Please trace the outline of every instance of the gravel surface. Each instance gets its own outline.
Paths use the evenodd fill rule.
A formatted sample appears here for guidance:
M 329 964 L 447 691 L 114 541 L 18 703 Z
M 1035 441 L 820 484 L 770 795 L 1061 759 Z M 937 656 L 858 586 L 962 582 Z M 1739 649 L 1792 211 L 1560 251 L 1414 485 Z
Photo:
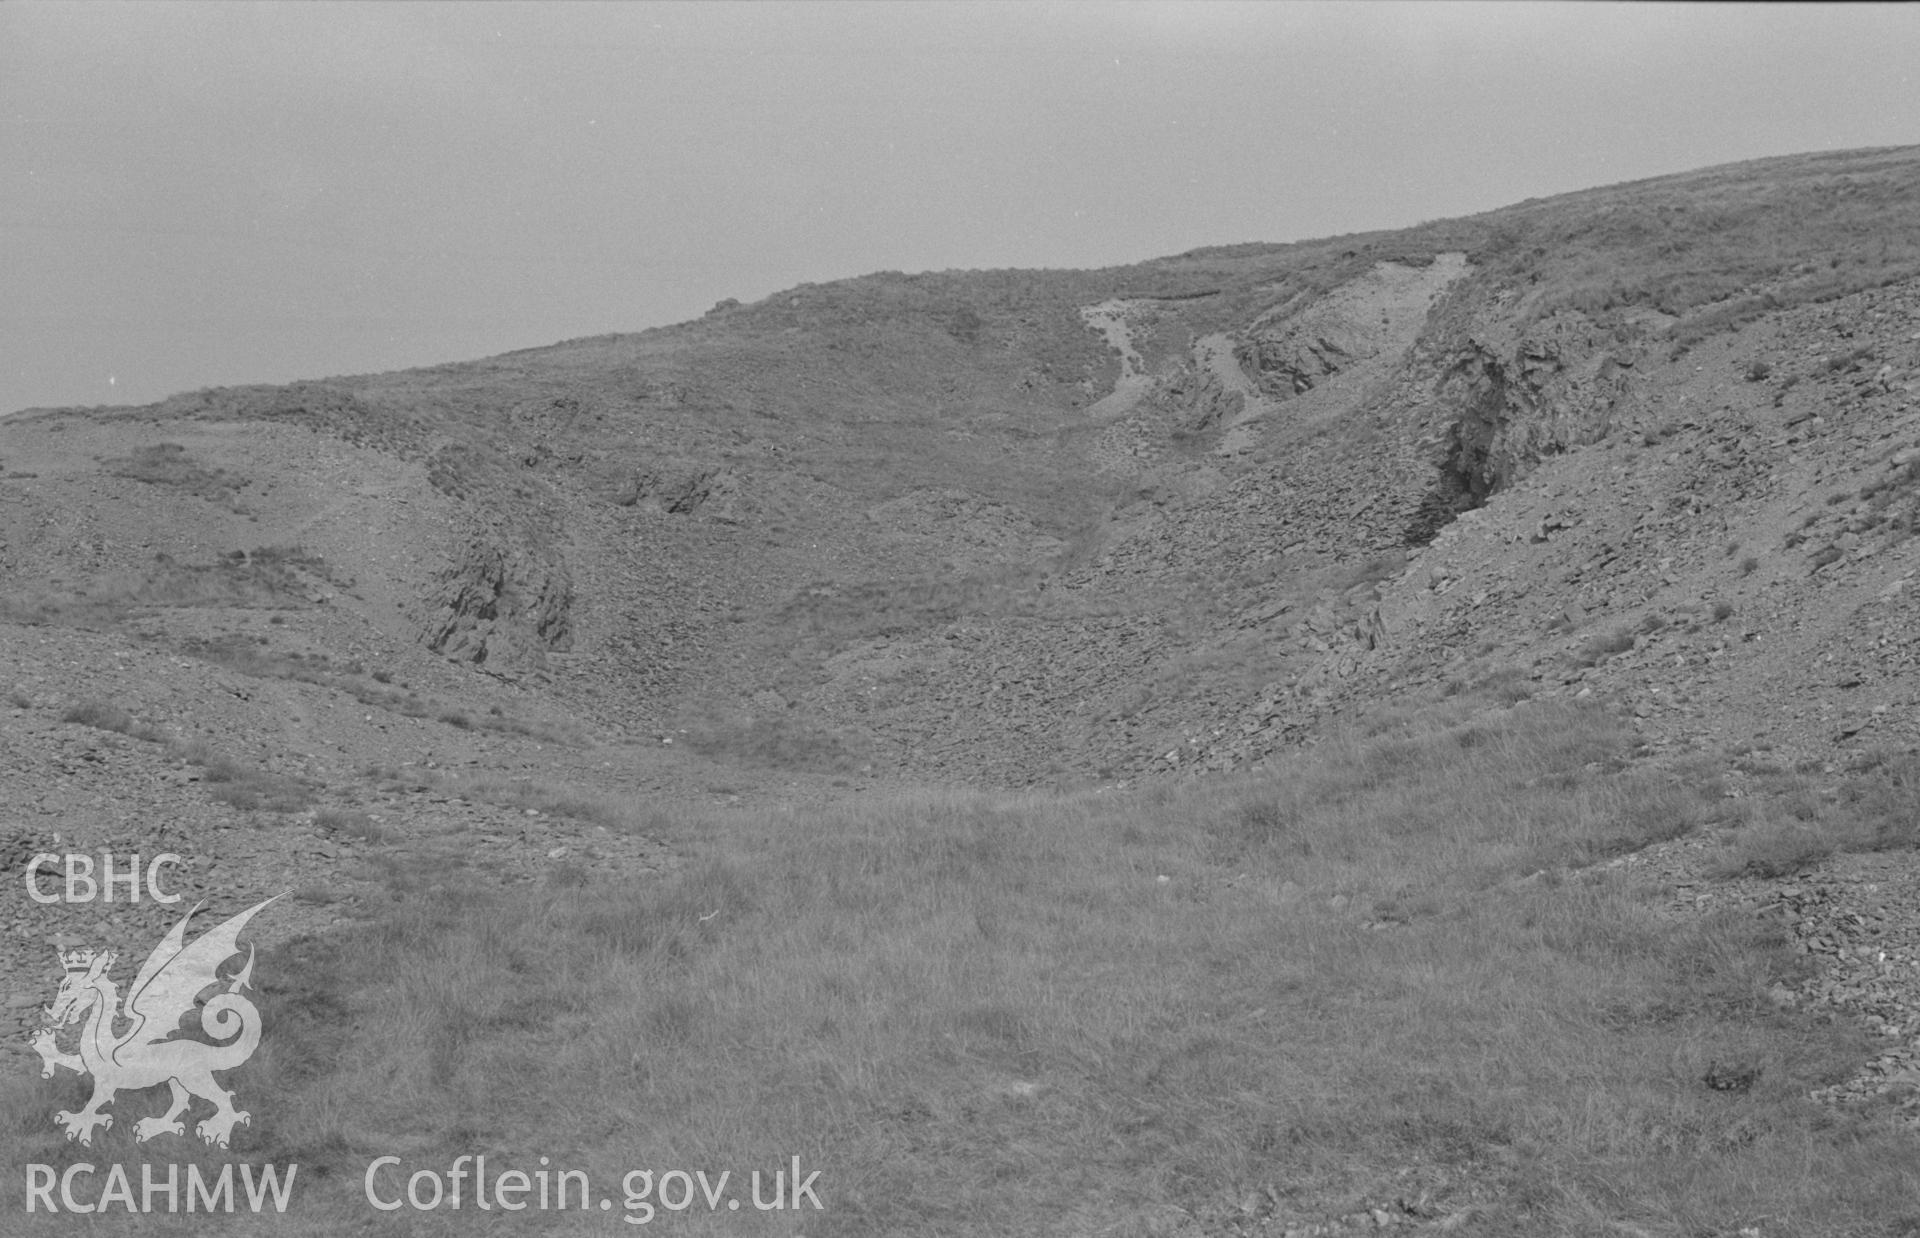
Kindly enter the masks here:
M 0 784 L 7 794 L 7 816 L 0 820 L 0 935 L 0 1054 L 30 1054 L 26 1041 L 61 981 L 56 942 L 119 951 L 114 977 L 125 984 L 158 941 L 198 901 L 207 903 L 192 925 L 194 935 L 264 898 L 287 894 L 252 923 L 247 937 L 263 949 L 367 920 L 411 883 L 450 877 L 511 885 L 553 878 L 570 882 L 625 881 L 674 864 L 672 853 L 656 840 L 559 815 L 464 797 L 460 772 L 406 764 L 380 780 L 326 788 L 326 799 L 290 814 L 236 807 L 213 798 L 208 772 L 165 744 L 56 720 L 45 711 L 16 709 L 0 717 Z M 120 873 L 137 855 L 142 870 L 165 852 L 182 858 L 158 872 L 159 885 L 179 902 L 159 904 L 145 888 L 136 902 L 118 882 L 109 903 L 97 888 L 87 901 L 39 903 L 28 895 L 25 870 L 37 854 L 89 856 L 97 880 L 106 853 Z M 64 895 L 63 859 L 41 869 L 36 884 L 45 895 Z
M 1903 1123 L 1920 1130 L 1920 976 L 1920 857 L 1910 852 L 1837 854 L 1793 877 L 1712 879 L 1705 871 L 1719 852 L 1720 837 L 1704 833 L 1646 849 L 1608 864 L 1663 881 L 1674 890 L 1668 913 L 1677 918 L 1733 908 L 1779 919 L 1811 966 L 1810 976 L 1794 985 L 1775 985 L 1768 996 L 1782 1008 L 1825 1010 L 1855 1022 L 1884 1043 L 1884 1050 L 1853 1077 L 1810 1093 L 1813 1099 L 1840 1107 L 1880 1096 L 1896 1099 Z

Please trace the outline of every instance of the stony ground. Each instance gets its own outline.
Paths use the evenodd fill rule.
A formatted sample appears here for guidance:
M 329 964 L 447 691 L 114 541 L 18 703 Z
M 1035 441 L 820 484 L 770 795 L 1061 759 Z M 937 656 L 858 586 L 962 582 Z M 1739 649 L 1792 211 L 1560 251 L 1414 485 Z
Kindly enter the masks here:
M 875 782 L 1083 788 L 1247 770 L 1366 715 L 1448 695 L 1600 698 L 1636 720 L 1639 762 L 1724 783 L 1730 803 L 1778 794 L 1765 768 L 1796 772 L 1815 797 L 1850 770 L 1920 749 L 1920 281 L 1888 261 L 1842 278 L 1837 238 L 1804 221 L 1768 242 L 1813 250 L 1737 296 L 1697 303 L 1572 286 L 1543 242 L 1533 272 L 1463 220 L 1400 237 L 1210 251 L 1107 273 L 894 275 L 801 290 L 665 332 L 607 337 L 429 371 L 185 396 L 152 409 L 63 412 L 0 425 L 0 935 L 0 1051 L 17 1055 L 58 979 L 53 943 L 78 938 L 137 959 L 202 894 L 216 917 L 286 891 L 256 928 L 266 944 L 340 928 L 450 872 L 496 882 L 641 880 L 675 861 L 674 830 L 689 813 L 848 796 Z M 1886 1039 L 1885 1055 L 1826 1099 L 1912 1092 L 1920 1021 L 1920 869 L 1908 852 L 1832 856 L 1780 878 L 1724 874 L 1725 839 L 1707 831 L 1617 861 L 1671 885 L 1675 915 L 1735 906 L 1780 918 L 1816 967 L 1778 1003 L 1826 1007 Z M 34 854 L 188 856 L 168 877 L 184 903 L 36 905 L 20 875 Z M 1471 1217 L 1423 1215 L 1415 1184 L 1360 1214 L 1295 1224 L 1255 1200 L 1234 1224 L 1292 1233 L 1467 1225 Z M 554 787 L 609 797 L 632 813 L 620 829 L 554 807 Z M 1582 260 L 1621 270 L 1625 251 Z

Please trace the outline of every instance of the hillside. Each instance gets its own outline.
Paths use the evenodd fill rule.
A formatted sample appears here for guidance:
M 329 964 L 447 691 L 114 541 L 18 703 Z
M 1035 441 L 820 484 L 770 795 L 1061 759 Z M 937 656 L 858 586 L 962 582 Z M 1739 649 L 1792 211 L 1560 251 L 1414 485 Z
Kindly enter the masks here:
M 1862 787 L 1911 801 L 1909 758 L 1920 745 L 1920 149 L 1790 156 L 1571 194 L 1391 233 L 1212 248 L 1109 270 L 882 273 L 719 306 L 697 321 L 411 371 L 189 393 L 139 408 L 31 410 L 0 420 L 0 656 L 9 873 L 38 849 L 194 853 L 183 889 L 298 889 L 263 941 L 340 935 L 458 870 L 503 887 L 616 884 L 685 868 L 714 813 L 823 811 L 911 787 L 1171 796 L 1166 784 L 1294 769 L 1334 736 L 1386 734 L 1424 709 L 1463 710 L 1451 723 L 1603 706 L 1623 729 L 1568 768 L 1712 786 L 1708 803 L 1582 846 L 1585 865 L 1719 821 L 1724 802 L 1805 803 L 1787 832 L 1853 812 Z M 151 941 L 173 921 L 165 908 L 30 905 L 13 878 L 0 917 L 18 943 L 0 988 L 37 995 L 46 935 L 108 930 Z M 40 997 L 12 1006 L 28 1028 Z
M 1817 690 L 1780 676 L 1828 651 L 1831 579 L 1858 579 L 1871 596 L 1900 576 L 1905 558 L 1855 555 L 1798 589 L 1829 542 L 1903 527 L 1902 477 L 1884 476 L 1910 410 L 1912 289 L 1920 248 L 1896 222 L 1916 209 L 1913 151 L 1788 158 L 1599 190 L 1397 233 L 1294 245 L 1225 247 L 1110 271 L 885 274 L 786 293 L 672 329 L 589 339 L 431 370 L 184 395 L 145 409 L 39 412 L 6 422 L 5 569 L 15 618 L 101 614 L 72 600 L 116 591 L 164 647 L 258 624 L 260 608 L 227 595 L 237 552 L 296 547 L 340 585 L 277 599 L 285 638 L 440 655 L 476 692 L 530 694 L 630 738 L 682 734 L 735 760 L 1009 784 L 1134 776 L 1164 764 L 1239 765 L 1297 740 L 1339 702 L 1428 677 L 1481 645 L 1548 692 L 1583 642 L 1644 622 L 1742 635 L 1711 678 L 1730 692 Z M 1639 689 L 1638 657 L 1579 670 Z M 1531 551 L 1491 553 L 1545 519 L 1558 526 Z M 1739 608 L 1730 628 L 1685 619 L 1723 601 Z M 1791 545 L 1782 522 L 1835 500 Z M 186 576 L 210 597 L 172 597 Z

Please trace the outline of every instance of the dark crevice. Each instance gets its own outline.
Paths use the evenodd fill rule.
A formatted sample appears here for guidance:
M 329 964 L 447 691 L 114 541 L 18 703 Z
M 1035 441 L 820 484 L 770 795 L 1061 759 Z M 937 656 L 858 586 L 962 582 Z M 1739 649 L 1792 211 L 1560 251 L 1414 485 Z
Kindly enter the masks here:
M 1438 386 L 1442 400 L 1460 411 L 1446 435 L 1444 452 L 1436 467 L 1436 477 L 1403 533 L 1407 546 L 1425 546 L 1459 515 L 1482 506 L 1515 478 L 1518 466 L 1505 442 L 1515 412 L 1531 402 L 1510 383 L 1503 365 L 1482 347 L 1476 346 L 1450 368 Z

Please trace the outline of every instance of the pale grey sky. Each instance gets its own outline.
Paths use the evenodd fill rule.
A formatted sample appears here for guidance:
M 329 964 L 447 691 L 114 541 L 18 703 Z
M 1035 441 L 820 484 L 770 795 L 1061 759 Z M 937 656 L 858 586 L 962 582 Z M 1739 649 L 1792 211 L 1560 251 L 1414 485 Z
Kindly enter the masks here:
M 1470 213 L 1537 196 L 1764 155 L 1920 142 L 1920 7 L 1406 3 L 635 3 L 625 4 L 13 3 L 0 20 L 0 407 L 143 402 L 201 386 L 317 377 L 428 364 L 693 318 L 723 297 L 753 300 L 790 285 L 890 269 L 1096 266 L 1155 257 L 1207 244 L 1308 238 Z

